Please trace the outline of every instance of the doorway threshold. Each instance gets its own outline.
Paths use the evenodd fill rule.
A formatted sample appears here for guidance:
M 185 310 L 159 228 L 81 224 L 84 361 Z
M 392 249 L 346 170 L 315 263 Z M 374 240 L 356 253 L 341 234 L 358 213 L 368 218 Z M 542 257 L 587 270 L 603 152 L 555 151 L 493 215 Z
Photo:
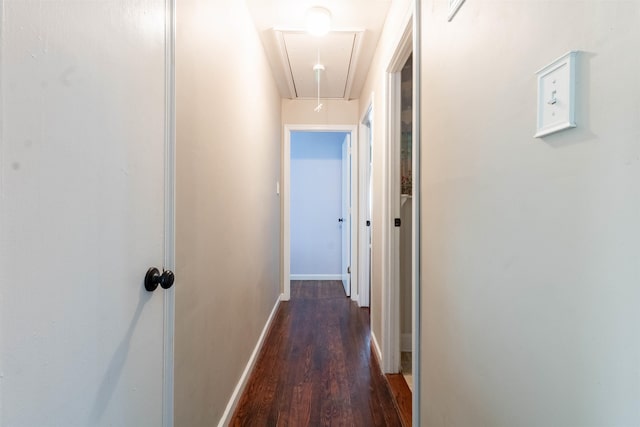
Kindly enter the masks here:
M 393 402 L 401 421 L 403 427 L 408 427 L 412 426 L 412 393 L 402 373 L 397 374 L 385 374 L 393 398 Z

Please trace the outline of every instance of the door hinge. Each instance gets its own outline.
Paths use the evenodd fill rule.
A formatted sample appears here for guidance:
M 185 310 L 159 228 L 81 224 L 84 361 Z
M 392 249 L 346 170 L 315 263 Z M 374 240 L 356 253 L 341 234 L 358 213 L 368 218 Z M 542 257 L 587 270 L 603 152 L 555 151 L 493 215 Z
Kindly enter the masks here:
M 401 225 L 401 220 L 400 218 L 396 218 L 395 217 L 394 222 L 395 227 L 400 227 Z
M 371 221 L 370 220 L 366 220 L 366 225 L 368 228 L 371 224 Z
M 349 265 L 347 268 L 347 274 L 351 274 L 351 269 Z

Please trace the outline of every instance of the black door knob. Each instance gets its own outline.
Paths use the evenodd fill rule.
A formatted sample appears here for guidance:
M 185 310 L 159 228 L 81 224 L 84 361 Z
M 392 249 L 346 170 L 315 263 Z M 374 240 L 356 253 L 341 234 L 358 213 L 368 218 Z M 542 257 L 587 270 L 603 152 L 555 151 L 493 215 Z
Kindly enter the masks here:
M 174 283 L 175 277 L 173 272 L 169 270 L 165 270 L 161 273 L 156 267 L 150 267 L 145 276 L 144 284 L 147 291 L 152 292 L 160 285 L 163 289 L 167 289 L 171 288 Z

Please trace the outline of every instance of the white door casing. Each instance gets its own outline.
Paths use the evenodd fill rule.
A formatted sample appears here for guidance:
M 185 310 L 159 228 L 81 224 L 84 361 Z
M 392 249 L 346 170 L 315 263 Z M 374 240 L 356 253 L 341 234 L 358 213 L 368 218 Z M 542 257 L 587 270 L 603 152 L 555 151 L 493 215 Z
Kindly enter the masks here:
M 291 260 L 291 226 L 290 222 L 291 218 L 290 212 L 291 178 L 291 132 L 297 131 L 310 132 L 349 132 L 351 141 L 356 140 L 357 134 L 355 126 L 345 125 L 284 125 L 284 147 L 282 151 L 283 182 L 282 189 L 282 218 L 283 224 L 282 263 L 283 279 L 281 300 L 286 301 L 290 300 Z M 357 264 L 352 258 L 351 269 L 351 288 L 357 287 L 357 283 L 353 280 L 357 271 Z M 357 237 L 355 227 L 352 227 L 351 243 L 357 241 Z M 351 188 L 351 194 L 357 194 L 356 182 L 352 179 Z M 352 170 L 357 170 L 356 156 L 351 156 Z M 358 211 L 357 203 L 352 202 L 352 214 Z
M 400 106 L 398 92 L 399 72 L 410 54 L 413 53 L 413 76 L 412 151 L 412 181 L 413 185 L 412 226 L 412 373 L 413 380 L 412 399 L 412 425 L 421 425 L 421 274 L 420 270 L 421 230 L 421 190 L 420 186 L 421 176 L 421 59 L 421 0 L 415 0 L 411 9 L 406 18 L 402 33 L 395 44 L 396 48 L 387 69 L 386 97 L 389 101 L 386 115 L 388 150 L 386 154 L 386 162 L 392 161 L 395 155 L 395 148 L 392 140 L 396 134 L 399 118 L 396 113 Z M 398 290 L 396 274 L 396 261 L 392 255 L 396 250 L 396 239 L 392 238 L 393 233 L 391 221 L 386 221 L 383 232 L 384 252 L 383 275 L 385 282 L 389 284 L 383 292 L 383 370 L 390 373 L 399 362 L 399 301 L 397 295 Z M 391 214 L 395 201 L 395 184 L 391 181 L 398 175 L 390 162 L 392 168 L 385 168 L 385 174 L 387 215 Z
M 342 146 L 342 190 L 341 195 L 342 199 L 341 228 L 341 239 L 342 243 L 341 247 L 342 253 L 341 272 L 343 285 L 347 296 L 351 296 L 351 276 L 350 272 L 351 256 L 351 196 L 351 153 L 350 134 L 346 134 Z
M 401 333 L 400 322 L 400 239 L 399 228 L 394 226 L 394 218 L 399 218 L 401 201 L 400 192 L 400 151 L 401 129 L 401 71 L 413 49 L 413 16 L 410 12 L 405 21 L 403 31 L 396 44 L 396 48 L 387 68 L 386 90 L 388 102 L 386 107 L 387 137 L 384 174 L 385 188 L 384 201 L 385 205 L 383 227 L 383 275 L 385 286 L 383 291 L 382 324 L 383 345 L 382 350 L 382 368 L 385 373 L 397 373 L 400 369 L 400 337 Z M 419 219 L 414 218 L 414 224 Z
M 412 371 L 413 379 L 412 402 L 412 425 L 421 425 L 421 405 L 422 399 L 421 360 L 422 356 L 421 333 L 421 303 L 422 299 L 421 290 L 421 200 L 422 196 L 421 187 L 421 142 L 422 138 L 421 127 L 421 71 L 422 45 L 421 41 L 422 0 L 414 0 L 412 15 L 413 65 L 413 92 L 412 147 L 412 171 L 413 195 L 412 216 L 413 220 L 412 239 L 412 298 L 413 302 L 412 317 L 412 354 Z
M 361 120 L 360 127 L 360 135 L 361 141 L 358 152 L 359 164 L 358 178 L 359 182 L 357 199 L 359 203 L 358 222 L 357 229 L 359 230 L 358 251 L 359 269 L 358 284 L 358 303 L 360 307 L 369 307 L 370 303 L 371 267 L 371 235 L 372 229 L 371 222 L 372 218 L 371 213 L 371 160 L 373 128 L 373 93 L 370 98 L 369 106 Z
M 173 2 L 168 0 L 114 0 L 103 2 L 73 2 L 54 0 L 45 2 L 3 1 L 0 56 L 2 137 L 0 149 L 0 419 L 3 425 L 74 426 L 133 425 L 172 425 L 172 322 L 173 290 L 147 292 L 142 283 L 148 266 L 173 268 Z

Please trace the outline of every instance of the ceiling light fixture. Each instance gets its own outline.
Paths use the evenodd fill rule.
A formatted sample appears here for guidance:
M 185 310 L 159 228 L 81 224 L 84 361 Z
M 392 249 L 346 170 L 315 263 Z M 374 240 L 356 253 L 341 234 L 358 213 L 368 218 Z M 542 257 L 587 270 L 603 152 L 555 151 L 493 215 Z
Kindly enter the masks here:
M 316 77 L 317 89 L 317 105 L 314 109 L 315 112 L 320 112 L 321 108 L 322 110 L 323 105 L 320 101 L 320 86 L 321 72 L 325 71 L 325 69 L 324 65 L 320 64 L 319 61 L 319 52 L 318 55 L 318 62 L 313 68 Z
M 331 24 L 331 14 L 329 10 L 325 8 L 321 7 L 313 7 L 307 11 L 306 18 L 306 24 L 307 32 L 315 36 L 323 36 L 327 34 L 330 30 Z

